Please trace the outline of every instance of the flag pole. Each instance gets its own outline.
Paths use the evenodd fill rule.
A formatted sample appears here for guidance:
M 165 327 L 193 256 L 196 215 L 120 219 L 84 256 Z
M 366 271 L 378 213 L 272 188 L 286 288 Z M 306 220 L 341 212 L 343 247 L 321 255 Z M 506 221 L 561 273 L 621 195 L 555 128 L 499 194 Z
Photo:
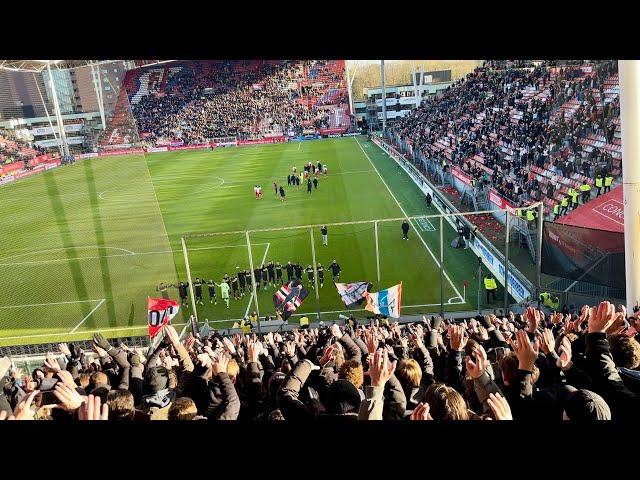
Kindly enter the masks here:
M 259 310 L 257 293 L 256 286 L 256 280 L 254 272 L 253 256 L 252 255 L 249 231 L 245 231 L 246 237 L 248 252 L 250 267 L 251 271 L 252 285 L 253 295 L 255 302 L 256 313 L 258 316 L 258 333 L 261 333 L 260 315 Z
M 319 293 L 318 286 L 317 269 L 315 251 L 314 241 L 313 234 L 313 229 L 311 228 L 309 229 L 310 235 L 311 246 L 312 252 L 312 256 L 314 275 L 314 283 L 316 295 L 317 315 L 317 319 L 320 320 L 320 312 Z
M 188 280 L 189 290 L 191 295 L 191 299 L 192 303 L 194 316 L 198 321 L 197 310 L 195 300 L 189 263 L 187 250 L 185 241 L 183 236 L 181 238 L 182 244 L 186 270 Z
M 444 264 L 443 229 L 443 218 L 444 217 L 440 216 L 440 276 L 440 316 L 444 318 L 444 277 L 443 279 L 444 271 Z
M 377 289 L 379 292 L 380 288 L 381 275 L 380 271 L 379 252 L 378 228 L 378 222 L 376 221 L 374 222 L 375 240 L 376 254 L 377 276 Z

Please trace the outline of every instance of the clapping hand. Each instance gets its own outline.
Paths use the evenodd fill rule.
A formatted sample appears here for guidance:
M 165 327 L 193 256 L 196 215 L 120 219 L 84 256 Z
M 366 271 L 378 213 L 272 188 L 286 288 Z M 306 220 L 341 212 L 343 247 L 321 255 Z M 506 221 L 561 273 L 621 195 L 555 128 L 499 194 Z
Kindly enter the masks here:
M 535 333 L 540 325 L 541 319 L 541 312 L 533 307 L 527 307 L 525 314 L 525 319 L 527 323 L 526 331 L 531 333 Z
M 232 341 L 227 337 L 223 337 L 223 343 L 226 350 L 232 355 L 236 353 L 236 347 Z
M 424 403 L 420 402 L 415 408 L 412 413 L 410 418 L 412 421 L 416 421 L 433 420 L 430 414 L 430 408 L 428 403 Z
M 616 318 L 615 309 L 614 305 L 607 301 L 603 301 L 599 305 L 597 309 L 592 308 L 588 321 L 588 329 L 589 333 L 604 333 L 612 325 Z
M 548 354 L 554 350 L 555 346 L 555 340 L 554 336 L 552 332 L 549 328 L 545 328 L 542 333 L 536 333 L 536 337 L 539 343 L 541 350 L 546 354 Z
M 332 335 L 338 339 L 341 339 L 343 335 L 340 328 L 337 324 L 333 324 L 330 330 Z
M 320 364 L 324 367 L 327 363 L 334 360 L 335 356 L 335 347 L 332 345 L 328 345 L 325 349 L 323 355 L 320 360 Z
M 516 334 L 516 340 L 509 338 L 508 341 L 519 361 L 519 369 L 532 372 L 538 354 L 539 344 L 537 338 L 533 344 L 524 330 L 518 330 Z
M 378 340 L 374 332 L 370 331 L 365 331 L 364 336 L 365 343 L 367 347 L 368 353 L 371 355 L 375 353 L 378 347 Z
M 571 342 L 566 336 L 562 338 L 561 343 L 559 347 L 559 356 L 556 364 L 560 369 L 565 370 L 571 368 L 572 362 L 571 364 L 572 352 L 571 346 Z
M 65 343 L 61 343 L 59 344 L 58 345 L 58 349 L 62 354 L 70 357 L 71 355 L 71 353 L 67 344 Z
M 498 393 L 490 393 L 487 402 L 491 409 L 493 413 L 496 420 L 513 420 L 512 414 L 508 403 L 504 396 Z
M 450 325 L 448 329 L 449 339 L 450 337 L 451 348 L 456 351 L 462 351 L 467 343 L 468 339 L 465 335 L 465 330 L 464 326 L 460 325 Z
M 52 352 L 47 352 L 46 357 L 44 363 L 45 366 L 49 368 L 55 372 L 57 372 L 61 370 L 60 366 L 54 356 Z
M 218 355 L 216 359 L 212 362 L 211 369 L 212 367 L 212 372 L 214 376 L 220 373 L 227 373 L 227 367 L 231 358 L 231 356 L 226 352 L 221 353 L 223 354 Z
M 389 362 L 388 353 L 382 349 L 376 351 L 375 354 L 368 357 L 369 365 L 368 373 L 371 380 L 371 385 L 375 387 L 383 387 L 393 374 L 396 367 L 396 362 Z
M 484 372 L 489 364 L 488 358 L 485 349 L 480 345 L 478 344 L 474 347 L 473 352 L 475 357 L 475 361 L 473 360 L 471 355 L 466 356 L 466 366 L 467 372 L 471 378 L 475 379 L 480 377 Z
M 108 420 L 108 404 L 101 405 L 101 398 L 98 396 L 88 395 L 78 411 L 78 416 L 79 420 L 87 420 L 91 421 L 96 420 Z

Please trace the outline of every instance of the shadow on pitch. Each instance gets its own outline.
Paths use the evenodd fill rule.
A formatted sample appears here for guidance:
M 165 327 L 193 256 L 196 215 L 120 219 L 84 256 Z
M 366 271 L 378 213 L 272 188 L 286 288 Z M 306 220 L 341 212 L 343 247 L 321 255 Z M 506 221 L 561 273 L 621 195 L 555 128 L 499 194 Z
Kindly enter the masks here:
M 47 172 L 42 175 L 59 232 L 62 243 L 65 248 L 65 252 L 68 258 L 73 281 L 75 288 L 77 299 L 89 299 L 88 294 L 81 267 L 75 247 L 62 200 L 53 172 Z M 79 303 L 84 318 L 89 314 L 93 306 L 89 303 Z M 91 317 L 87 321 L 91 327 L 95 327 Z
M 93 168 L 91 160 L 82 162 L 84 170 L 88 192 L 88 196 L 91 208 L 91 213 L 96 239 L 96 244 L 101 247 L 106 246 L 104 238 L 104 231 L 100 215 L 100 211 L 98 201 L 98 193 L 96 188 Z M 99 260 L 102 279 L 106 302 L 108 323 L 111 328 L 116 327 L 116 314 L 113 300 L 111 279 L 109 266 L 107 256 L 99 256 Z

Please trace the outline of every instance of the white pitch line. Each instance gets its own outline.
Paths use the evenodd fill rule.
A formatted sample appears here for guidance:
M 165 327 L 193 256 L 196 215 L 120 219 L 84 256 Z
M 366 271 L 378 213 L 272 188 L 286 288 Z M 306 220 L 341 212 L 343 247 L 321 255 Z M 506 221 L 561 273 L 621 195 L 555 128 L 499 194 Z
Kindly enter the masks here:
M 103 299 L 81 320 L 69 333 L 73 333 L 91 316 L 105 301 L 104 297 Z
M 367 153 L 364 149 L 359 141 L 354 137 L 353 137 L 356 142 L 366 157 L 369 161 L 383 183 L 398 206 L 405 217 L 409 217 L 408 216 L 399 202 L 389 187 L 384 180 L 380 173 L 377 169 Z M 439 262 L 421 235 L 417 231 L 413 223 L 410 219 L 409 222 L 416 231 L 418 237 L 421 241 L 431 256 L 438 267 L 442 268 Z M 458 298 L 463 299 L 462 295 L 460 293 L 455 286 L 444 269 L 443 270 L 444 276 L 448 281 L 456 294 L 457 294 Z
M 253 290 L 252 288 L 252 293 L 249 299 L 249 300 L 245 314 L 243 318 L 247 316 L 249 311 L 251 307 L 251 302 L 254 297 L 253 296 Z M 270 242 L 267 242 L 267 246 L 261 262 L 261 264 L 264 264 L 270 246 Z M 256 293 L 259 289 L 259 281 L 256 287 Z
M 2 260 L 24 256 L 36 254 L 54 252 L 63 250 L 78 249 L 108 249 L 119 250 L 125 252 L 129 255 L 135 255 L 135 252 L 125 249 L 117 247 L 102 246 L 94 245 L 88 245 L 90 246 L 67 247 L 62 247 L 53 249 L 39 250 L 13 255 L 6 257 L 2 258 Z
M 98 302 L 102 299 L 97 299 L 95 300 L 84 300 L 68 301 L 48 303 L 34 304 L 11 305 L 9 306 L 0 306 L 0 309 L 18 308 L 27 307 L 45 306 L 56 305 L 72 304 L 79 303 L 83 303 Z
M 50 333 L 36 334 L 20 336 L 16 336 L 0 337 L 0 342 L 5 340 L 18 339 L 28 339 L 36 337 L 50 337 L 67 336 L 72 334 L 69 332 L 59 332 L 57 333 Z M 140 326 L 126 327 L 121 328 L 117 327 L 107 329 L 103 329 L 88 331 L 80 332 L 83 334 L 87 334 L 95 332 L 106 333 L 113 331 L 118 331 L 140 330 L 148 328 L 146 325 L 138 325 Z M 186 325 L 189 325 L 186 323 L 180 323 L 176 324 L 171 324 L 175 327 Z
M 136 256 L 154 255 L 172 253 L 176 252 L 173 250 L 165 250 L 163 251 L 142 252 L 136 253 L 107 255 L 97 256 L 79 257 L 72 259 L 67 258 L 61 259 L 56 259 L 8 263 L 0 264 L 0 266 L 9 266 L 32 265 L 67 262 L 71 260 L 86 260 L 104 258 L 112 258 Z M 223 246 L 215 246 L 205 247 L 189 248 L 190 251 L 206 250 L 227 248 L 244 247 L 246 248 L 246 245 L 227 245 Z M 267 243 L 256 243 L 253 245 L 264 245 Z
M 298 145 L 298 149 L 296 150 L 300 151 L 302 144 L 302 142 L 299 142 Z

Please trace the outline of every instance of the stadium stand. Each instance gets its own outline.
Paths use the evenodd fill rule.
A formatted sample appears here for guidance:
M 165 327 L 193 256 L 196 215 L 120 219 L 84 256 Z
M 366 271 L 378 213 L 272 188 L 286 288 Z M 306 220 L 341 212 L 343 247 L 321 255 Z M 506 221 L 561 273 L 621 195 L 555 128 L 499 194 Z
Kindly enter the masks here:
M 577 61 L 560 64 L 556 62 L 508 61 L 488 61 L 452 86 L 440 96 L 426 101 L 391 129 L 425 157 L 437 159 L 459 167 L 478 181 L 493 187 L 500 195 L 520 207 L 536 201 L 544 201 L 546 214 L 551 213 L 554 205 L 560 202 L 570 188 L 578 189 L 585 182 L 593 187 L 596 175 L 619 177 L 621 173 L 621 153 L 619 119 L 619 87 L 615 61 Z
M 180 61 L 131 70 L 126 75 L 117 104 L 109 123 L 109 127 L 101 139 L 100 146 L 106 146 L 130 143 L 136 125 L 142 139 L 152 145 L 181 141 L 187 144 L 202 143 L 212 138 L 236 136 L 240 139 L 282 135 L 286 133 L 300 134 L 306 129 L 336 129 L 344 132 L 351 124 L 345 73 L 345 62 L 341 60 L 319 61 Z
M 15 139 L 9 132 L 0 131 L 0 164 L 5 165 L 15 162 L 20 162 L 34 158 L 40 152 L 26 143 Z
M 152 420 L 197 420 L 306 421 L 318 419 L 347 420 L 568 420 L 587 423 L 596 420 L 636 421 L 640 415 L 640 310 L 630 314 L 606 301 L 592 307 L 561 306 L 546 292 L 520 312 L 502 312 L 456 320 L 432 316 L 400 325 L 378 315 L 359 325 L 352 317 L 344 324 L 257 335 L 190 334 L 182 341 L 172 325 L 163 326 L 163 341 L 147 349 L 112 343 L 97 332 L 90 343 L 58 344 L 56 353 L 47 352 L 43 365 L 24 375 L 16 368 L 0 371 L 0 419 L 147 421 Z M 392 128 L 419 153 L 455 166 L 520 206 L 540 199 L 550 208 L 574 188 L 593 183 L 597 173 L 620 176 L 619 94 L 615 62 L 547 62 L 522 60 L 487 62 L 436 99 L 430 99 Z M 167 142 L 198 143 L 213 137 L 234 136 L 241 138 L 299 133 L 307 129 L 346 129 L 350 121 L 343 61 L 296 61 L 196 62 L 165 63 L 129 71 L 100 145 L 107 148 L 137 142 L 137 134 L 152 145 Z M 0 158 L 21 158 L 38 163 L 40 156 L 17 142 L 0 136 Z M 444 186 L 443 190 L 459 196 L 455 188 Z M 610 201 L 604 195 L 593 203 Z
M 518 314 L 477 316 L 458 323 L 436 316 L 403 326 L 380 317 L 362 326 L 350 320 L 347 324 L 259 335 L 191 335 L 181 342 L 174 327 L 164 326 L 165 340 L 147 351 L 111 344 L 99 332 L 93 336 L 92 349 L 98 354 L 93 358 L 75 344 L 59 344 L 59 353 L 48 352 L 42 366 L 24 377 L 19 371 L 1 372 L 3 387 L 0 393 L 0 419 L 145 421 L 150 420 L 193 420 L 308 421 L 316 419 L 349 420 L 562 420 L 587 423 L 597 420 L 633 421 L 638 419 L 640 346 L 637 340 L 640 321 L 604 301 L 596 308 L 585 307 L 579 312 L 564 306 L 560 312 L 545 316 L 533 306 Z M 57 379 L 48 401 L 39 390 Z M 554 301 L 543 293 L 540 301 Z

